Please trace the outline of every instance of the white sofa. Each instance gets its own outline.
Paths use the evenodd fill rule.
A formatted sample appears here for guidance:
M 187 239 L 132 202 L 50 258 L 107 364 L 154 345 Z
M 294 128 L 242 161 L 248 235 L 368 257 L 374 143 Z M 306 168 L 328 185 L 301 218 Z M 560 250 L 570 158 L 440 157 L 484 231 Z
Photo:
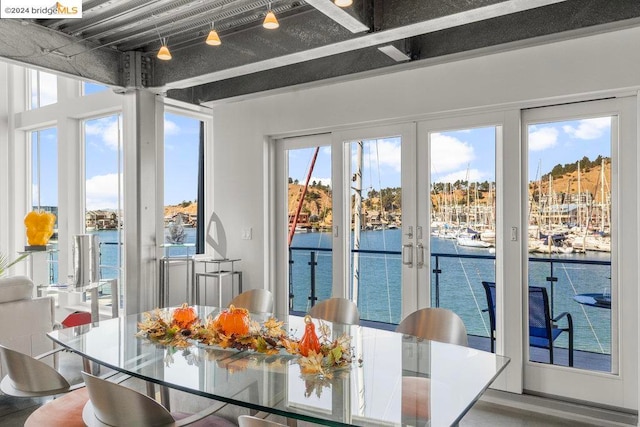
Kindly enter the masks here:
M 45 334 L 53 330 L 55 322 L 55 300 L 51 296 L 34 298 L 34 284 L 27 276 L 13 276 L 11 277 L 0 278 L 0 344 L 24 353 L 34 356 L 53 349 L 53 342 Z M 0 366 L 0 378 L 4 375 L 2 366 Z

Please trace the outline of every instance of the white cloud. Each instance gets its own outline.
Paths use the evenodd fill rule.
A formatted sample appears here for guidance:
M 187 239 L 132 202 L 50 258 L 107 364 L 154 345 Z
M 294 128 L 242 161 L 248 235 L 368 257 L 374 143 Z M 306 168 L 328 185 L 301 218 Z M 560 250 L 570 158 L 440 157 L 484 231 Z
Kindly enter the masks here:
M 431 163 L 432 173 L 437 175 L 446 172 L 453 171 L 462 167 L 466 167 L 469 163 L 475 159 L 473 147 L 469 144 L 454 137 L 437 133 L 431 135 Z M 438 177 L 438 181 L 442 180 Z
M 116 151 L 118 150 L 118 121 L 117 116 L 112 116 L 88 121 L 85 126 L 85 131 L 87 136 L 98 136 L 107 148 Z
M 488 178 L 487 175 L 481 171 L 477 169 L 463 169 L 447 174 L 446 176 L 437 179 L 437 182 L 446 182 L 453 183 L 459 180 L 462 181 L 466 181 L 467 179 L 471 182 L 483 182 L 489 179 Z
M 532 127 L 528 137 L 529 149 L 531 151 L 541 151 L 553 147 L 557 144 L 558 136 L 558 129 L 551 127 Z
M 56 103 L 57 101 L 57 75 L 35 70 L 31 70 L 31 90 L 32 106 L 38 106 L 38 94 L 40 98 L 40 107 Z M 37 80 L 39 74 L 39 88 Z
M 324 178 L 312 176 L 309 182 L 312 183 L 315 181 L 320 183 L 323 185 L 329 185 L 327 186 L 331 187 L 331 178 Z
M 563 126 L 563 131 L 575 138 L 585 140 L 597 139 L 603 135 L 606 130 L 610 128 L 611 124 L 611 117 L 603 117 L 601 118 L 585 119 L 579 121 L 577 127 L 569 126 L 567 125 Z
M 370 143 L 370 149 L 365 147 L 365 153 L 363 156 L 363 162 L 371 167 L 375 167 L 376 165 L 389 167 L 398 172 L 401 171 L 401 143 L 387 140 L 379 140 L 375 143 Z
M 114 173 L 112 174 L 98 175 L 86 180 L 86 207 L 88 210 L 107 209 L 117 209 L 118 185 L 118 174 Z M 120 174 L 120 180 L 122 186 L 122 174 Z
M 170 120 L 166 119 L 164 121 L 164 134 L 167 135 L 176 135 L 180 133 L 180 129 L 178 125 L 174 122 Z

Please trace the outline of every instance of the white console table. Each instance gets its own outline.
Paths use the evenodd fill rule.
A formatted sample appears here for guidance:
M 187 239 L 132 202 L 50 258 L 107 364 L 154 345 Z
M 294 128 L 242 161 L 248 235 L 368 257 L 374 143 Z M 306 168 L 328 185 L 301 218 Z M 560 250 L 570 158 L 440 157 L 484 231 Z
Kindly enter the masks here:
M 158 307 L 166 307 L 171 305 L 170 290 L 171 285 L 170 276 L 170 269 L 172 265 L 185 265 L 186 273 L 184 286 L 189 299 L 189 289 L 193 288 L 195 268 L 193 255 L 189 255 L 192 249 L 195 251 L 195 243 L 185 243 L 183 244 L 164 244 L 160 246 L 164 249 L 164 256 L 159 261 L 159 276 Z M 172 250 L 175 254 L 176 250 L 183 252 L 178 255 L 172 255 Z
M 104 279 L 96 283 L 87 286 L 77 287 L 68 284 L 60 285 L 37 286 L 38 296 L 53 293 L 57 294 L 59 308 L 71 313 L 78 311 L 90 311 L 92 324 L 98 322 L 101 316 L 104 318 L 115 318 L 119 316 L 119 300 L 118 279 L 113 279 Z M 100 290 L 105 286 L 109 287 L 109 291 L 111 296 L 111 305 L 100 305 Z
M 197 256 L 194 261 L 201 263 L 205 263 L 204 272 L 195 274 L 195 280 L 191 296 L 193 303 L 197 305 L 206 304 L 206 288 L 205 291 L 205 301 L 201 303 L 200 296 L 200 279 L 204 277 L 206 286 L 206 278 L 211 278 L 216 281 L 218 290 L 218 307 L 222 308 L 222 295 L 223 287 L 222 282 L 224 277 L 231 277 L 231 292 L 233 296 L 234 277 L 238 277 L 238 294 L 242 293 L 242 272 L 236 269 L 235 264 L 241 259 L 217 259 L 210 257 L 205 257 Z M 208 271 L 207 265 L 211 263 L 215 267 L 213 271 Z

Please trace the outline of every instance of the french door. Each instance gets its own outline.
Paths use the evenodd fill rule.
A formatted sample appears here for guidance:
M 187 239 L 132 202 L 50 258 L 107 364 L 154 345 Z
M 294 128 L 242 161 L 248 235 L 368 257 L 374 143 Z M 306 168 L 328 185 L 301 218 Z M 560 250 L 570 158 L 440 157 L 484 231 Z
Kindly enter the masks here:
M 360 312 L 361 319 L 396 324 L 417 307 L 416 271 L 421 260 L 416 250 L 415 186 L 410 184 L 415 181 L 415 125 L 411 123 L 406 125 L 372 127 L 333 134 L 333 145 L 342 157 L 335 160 L 342 173 L 339 215 L 334 216 L 334 223 L 337 228 L 334 238 L 342 248 L 341 259 L 335 261 L 342 265 L 342 279 L 334 287 L 334 294 L 342 295 L 356 301 Z
M 330 183 L 331 205 L 331 216 L 308 239 L 330 238 L 331 268 L 323 291 L 314 293 L 317 299 L 338 295 L 356 300 L 363 319 L 394 324 L 416 309 L 429 306 L 449 308 L 462 317 L 468 330 L 470 346 L 508 356 L 512 362 L 495 387 L 516 393 L 527 392 L 631 409 L 637 409 L 638 333 L 636 325 L 639 227 L 634 217 L 638 202 L 638 189 L 635 102 L 624 98 L 525 110 L 514 110 L 336 132 L 322 136 L 322 143 L 309 138 L 310 145 L 331 153 Z M 539 349 L 529 323 L 529 289 L 545 287 L 552 318 L 568 311 L 574 320 L 574 366 L 568 366 L 568 333 L 561 333 L 553 344 L 555 357 L 551 363 L 549 349 Z M 279 170 L 277 253 L 285 253 L 289 218 L 286 161 L 292 142 L 276 141 Z M 320 260 L 308 257 L 296 262 L 305 275 L 320 280 Z M 280 259 L 278 283 L 288 283 L 289 257 Z M 304 287 L 300 295 L 304 312 L 311 303 L 311 291 Z M 483 282 L 496 285 L 491 308 Z M 605 138 L 606 142 L 595 144 L 597 138 Z M 558 327 L 568 326 L 560 319 Z
M 278 283 L 287 283 L 289 299 L 286 303 L 290 311 L 304 313 L 316 302 L 334 296 L 349 298 L 357 303 L 363 320 L 396 324 L 407 314 L 417 308 L 416 265 L 419 261 L 415 252 L 415 197 L 408 183 L 415 181 L 415 123 L 390 127 L 376 127 L 336 133 L 284 139 L 275 142 L 276 195 L 275 210 L 276 214 L 277 270 Z
M 558 327 L 567 328 L 571 316 L 573 341 L 573 367 L 569 366 L 570 334 L 564 331 L 554 341 L 554 363 L 550 363 L 550 351 L 532 346 L 525 346 L 524 390 L 633 409 L 637 408 L 638 336 L 636 317 L 638 297 L 638 225 L 635 219 L 638 201 L 635 101 L 631 97 L 526 110 L 522 115 L 522 139 L 526 147 L 523 165 L 522 193 L 527 197 L 527 208 L 523 216 L 523 244 L 528 253 L 523 276 L 523 311 L 533 313 L 536 307 L 535 299 L 527 297 L 527 290 L 540 289 L 547 294 L 551 317 L 558 317 Z M 534 342 L 538 329 L 533 318 L 525 318 L 525 343 Z
M 502 148 L 504 114 L 487 114 L 426 121 L 418 123 L 417 214 L 421 238 L 417 243 L 420 250 L 425 250 L 424 267 L 418 270 L 419 295 L 420 306 L 440 307 L 452 310 L 462 318 L 469 336 L 469 346 L 490 351 L 492 341 L 496 336 L 495 325 L 488 313 L 487 299 L 482 282 L 498 283 L 498 288 L 502 289 L 504 279 L 496 280 L 497 270 L 501 265 L 501 252 L 495 249 L 503 243 L 501 239 L 503 184 L 503 175 L 496 173 L 503 164 L 498 154 Z

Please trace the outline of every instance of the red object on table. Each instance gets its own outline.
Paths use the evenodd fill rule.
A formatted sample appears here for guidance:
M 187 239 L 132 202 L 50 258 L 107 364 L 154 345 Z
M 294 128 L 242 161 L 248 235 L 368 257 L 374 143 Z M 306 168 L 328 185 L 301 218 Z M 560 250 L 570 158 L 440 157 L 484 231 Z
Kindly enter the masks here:
M 64 327 L 73 327 L 91 323 L 91 314 L 88 312 L 81 312 L 77 311 L 70 314 L 61 322 Z
M 312 350 L 316 353 L 320 353 L 321 348 L 320 343 L 315 331 L 315 326 L 312 321 L 310 316 L 308 315 L 304 317 L 305 325 L 305 331 L 300 341 L 299 348 L 302 355 L 306 357 L 308 356 L 310 351 Z

